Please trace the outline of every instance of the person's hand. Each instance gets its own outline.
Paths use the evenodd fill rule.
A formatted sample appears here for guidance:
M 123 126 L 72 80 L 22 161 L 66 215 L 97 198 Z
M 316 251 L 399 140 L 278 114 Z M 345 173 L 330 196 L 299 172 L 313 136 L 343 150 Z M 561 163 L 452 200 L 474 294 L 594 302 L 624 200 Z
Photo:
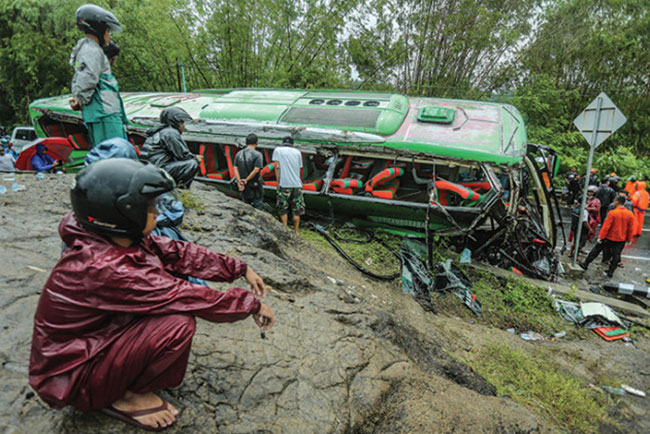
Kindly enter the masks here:
M 273 310 L 267 305 L 261 303 L 260 309 L 258 313 L 253 315 L 254 320 L 259 327 L 266 331 L 270 329 L 274 324 L 275 320 Z
M 263 281 L 260 276 L 249 267 L 248 268 L 245 277 L 251 286 L 251 289 L 256 296 L 260 298 L 265 298 L 266 294 L 266 289 Z
M 196 158 L 199 163 L 203 161 L 203 159 L 204 159 L 202 155 L 196 155 Z
M 81 104 L 77 99 L 73 97 L 73 98 L 70 99 L 69 102 L 71 109 L 77 111 L 81 110 L 82 107 Z
M 237 183 L 237 184 L 239 191 L 244 191 L 245 187 L 245 181 L 240 179 Z

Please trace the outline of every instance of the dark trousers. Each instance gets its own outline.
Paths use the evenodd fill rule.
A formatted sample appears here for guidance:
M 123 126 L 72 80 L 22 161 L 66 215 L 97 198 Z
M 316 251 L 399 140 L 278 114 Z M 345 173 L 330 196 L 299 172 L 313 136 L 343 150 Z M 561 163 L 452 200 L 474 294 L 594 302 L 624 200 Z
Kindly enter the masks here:
M 252 188 L 250 189 L 245 189 L 242 193 L 241 198 L 243 202 L 252 206 L 257 209 L 263 209 L 263 203 L 264 197 L 262 188 Z
M 188 314 L 176 314 L 174 315 L 146 316 L 136 322 L 112 344 L 86 364 L 79 367 L 72 375 L 77 377 L 77 394 L 66 403 L 84 411 L 99 409 L 107 406 L 124 396 L 126 390 L 137 393 L 150 392 L 179 385 L 184 377 L 190 352 L 191 343 L 195 330 L 195 321 L 193 316 Z
M 587 257 L 584 263 L 588 265 L 604 250 L 603 256 L 604 262 L 608 258 L 612 258 L 607 272 L 611 277 L 621 261 L 621 253 L 625 245 L 625 241 L 616 242 L 605 239 L 601 242 L 596 244 Z
M 163 169 L 169 173 L 169 174 L 175 181 L 179 187 L 189 188 L 197 173 L 199 168 L 199 162 L 193 158 L 187 160 L 171 162 L 162 166 Z

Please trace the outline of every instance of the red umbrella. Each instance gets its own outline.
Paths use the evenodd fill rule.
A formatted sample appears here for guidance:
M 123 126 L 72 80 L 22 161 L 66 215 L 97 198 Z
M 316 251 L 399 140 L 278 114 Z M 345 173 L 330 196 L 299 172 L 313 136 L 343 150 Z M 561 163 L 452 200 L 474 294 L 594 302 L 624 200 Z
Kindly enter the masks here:
M 47 154 L 55 160 L 67 161 L 74 148 L 66 137 L 49 137 L 47 138 L 40 138 L 32 142 L 20 152 L 15 163 L 15 168 L 18 170 L 33 170 L 31 159 L 36 153 L 36 146 L 39 144 L 44 144 L 47 148 L 46 154 Z

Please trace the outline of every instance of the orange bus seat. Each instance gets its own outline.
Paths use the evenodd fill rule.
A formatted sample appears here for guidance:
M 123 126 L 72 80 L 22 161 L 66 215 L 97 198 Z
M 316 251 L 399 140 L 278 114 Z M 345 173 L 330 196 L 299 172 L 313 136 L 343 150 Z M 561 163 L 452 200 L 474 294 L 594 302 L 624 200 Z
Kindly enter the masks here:
M 385 183 L 380 186 L 380 189 L 371 191 L 371 194 L 376 197 L 384 199 L 394 199 L 399 188 L 400 182 L 398 178 L 393 180 Z

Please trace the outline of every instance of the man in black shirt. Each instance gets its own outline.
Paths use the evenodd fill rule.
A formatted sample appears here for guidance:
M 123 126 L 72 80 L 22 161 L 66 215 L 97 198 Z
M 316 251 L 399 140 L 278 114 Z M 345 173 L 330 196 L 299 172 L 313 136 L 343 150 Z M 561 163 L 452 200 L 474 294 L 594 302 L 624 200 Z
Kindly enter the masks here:
M 608 177 L 605 177 L 596 194 L 595 193 L 596 198 L 600 200 L 601 206 L 600 210 L 601 218 L 601 222 L 604 222 L 607 215 L 609 206 L 613 201 L 617 193 L 610 187 L 610 181 Z
M 259 176 L 259 173 L 263 167 L 263 156 L 257 149 L 258 139 L 255 134 L 249 134 L 246 139 L 246 147 L 237 153 L 234 160 L 234 171 L 242 201 L 258 209 L 262 209 L 263 199 L 263 186 L 262 181 Z

